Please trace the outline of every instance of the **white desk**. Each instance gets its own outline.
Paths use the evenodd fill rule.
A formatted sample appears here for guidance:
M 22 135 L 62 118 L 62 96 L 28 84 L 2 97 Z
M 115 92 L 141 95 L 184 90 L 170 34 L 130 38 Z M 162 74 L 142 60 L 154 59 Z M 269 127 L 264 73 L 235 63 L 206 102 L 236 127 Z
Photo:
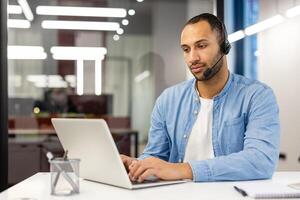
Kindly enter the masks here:
M 239 193 L 234 190 L 233 187 L 237 182 L 222 182 L 200 183 L 194 183 L 192 182 L 174 185 L 157 187 L 144 189 L 134 190 L 133 191 L 83 180 L 80 183 L 80 194 L 66 197 L 58 197 L 50 195 L 50 178 L 49 173 L 37 173 L 37 174 L 10 188 L 0 194 L 0 200 L 20 200 L 23 198 L 31 198 L 35 200 L 103 200 L 109 200 L 113 199 L 124 200 L 158 200 L 156 199 L 185 200 L 198 199 L 205 200 L 216 199 L 221 200 L 228 199 L 232 200 L 241 199 L 251 199 L 242 197 Z M 287 183 L 300 182 L 300 172 L 276 172 L 272 180 L 259 180 L 261 181 Z

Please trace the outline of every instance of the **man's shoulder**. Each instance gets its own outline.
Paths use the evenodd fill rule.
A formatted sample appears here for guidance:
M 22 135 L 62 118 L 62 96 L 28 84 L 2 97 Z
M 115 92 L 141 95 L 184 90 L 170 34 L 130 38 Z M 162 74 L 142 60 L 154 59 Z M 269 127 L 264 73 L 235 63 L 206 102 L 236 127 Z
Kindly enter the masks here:
M 184 81 L 167 88 L 163 91 L 159 97 L 158 96 L 157 102 L 160 102 L 164 104 L 171 104 L 173 105 L 174 103 L 182 101 L 186 97 L 191 96 L 191 95 L 193 91 L 193 86 L 195 83 L 195 79 L 191 79 Z
M 167 88 L 163 91 L 162 95 L 166 96 L 173 95 L 178 95 L 184 93 L 193 89 L 193 85 L 195 84 L 195 79 L 193 78 L 188 80 L 187 80 L 179 83 Z
M 245 89 L 249 91 L 259 91 L 268 90 L 272 90 L 268 85 L 260 81 L 252 79 L 250 79 L 244 76 L 236 74 L 232 74 L 233 86 L 235 90 L 238 89 Z

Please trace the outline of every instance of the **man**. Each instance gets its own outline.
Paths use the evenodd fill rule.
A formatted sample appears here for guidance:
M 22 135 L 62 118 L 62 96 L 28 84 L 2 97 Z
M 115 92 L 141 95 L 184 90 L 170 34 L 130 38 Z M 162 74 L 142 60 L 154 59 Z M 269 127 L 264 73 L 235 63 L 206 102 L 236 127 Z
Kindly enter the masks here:
M 205 181 L 236 180 L 245 180 L 270 178 L 274 172 L 279 155 L 279 138 L 280 134 L 278 108 L 274 94 L 269 87 L 261 83 L 232 73 L 228 71 L 226 55 L 230 49 L 225 27 L 221 21 L 213 15 L 205 13 L 193 18 L 186 23 L 181 34 L 181 44 L 185 61 L 195 78 L 179 84 L 165 90 L 156 101 L 152 116 L 148 143 L 141 157 L 136 159 L 121 155 L 123 162 L 129 171 L 130 180 L 142 182 L 149 177 L 155 177 L 165 180 L 190 179 L 196 182 Z

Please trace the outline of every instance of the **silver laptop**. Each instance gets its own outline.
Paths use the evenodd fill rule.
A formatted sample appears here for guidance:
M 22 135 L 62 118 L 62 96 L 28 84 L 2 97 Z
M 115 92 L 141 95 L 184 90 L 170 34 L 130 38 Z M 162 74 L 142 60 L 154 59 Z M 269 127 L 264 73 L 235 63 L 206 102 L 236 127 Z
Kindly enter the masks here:
M 63 148 L 68 150 L 68 158 L 81 158 L 80 169 L 80 176 L 85 179 L 129 189 L 133 189 L 149 187 L 186 182 L 185 180 L 173 181 L 163 181 L 139 183 L 132 183 L 129 178 L 111 134 L 106 122 L 102 119 L 92 119 L 52 118 L 52 123 L 56 131 Z

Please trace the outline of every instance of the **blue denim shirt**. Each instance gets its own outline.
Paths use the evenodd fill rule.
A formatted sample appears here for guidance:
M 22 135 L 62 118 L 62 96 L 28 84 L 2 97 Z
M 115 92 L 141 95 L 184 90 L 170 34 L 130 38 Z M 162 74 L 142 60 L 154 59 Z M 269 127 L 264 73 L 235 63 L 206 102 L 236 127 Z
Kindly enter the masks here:
M 204 181 L 239 180 L 264 179 L 272 177 L 274 171 L 279 157 L 280 130 L 279 121 L 279 111 L 276 99 L 271 88 L 259 82 L 231 73 L 226 84 L 220 93 L 213 98 L 213 110 L 212 141 L 215 158 L 206 160 L 195 160 L 189 162 L 193 173 L 193 180 L 197 182 Z M 198 94 L 195 88 L 196 79 L 192 79 L 169 88 L 164 91 L 156 101 L 152 114 L 148 143 L 143 153 L 138 159 L 143 159 L 147 157 L 152 156 L 174 163 L 179 163 L 183 161 L 187 142 L 201 106 Z

